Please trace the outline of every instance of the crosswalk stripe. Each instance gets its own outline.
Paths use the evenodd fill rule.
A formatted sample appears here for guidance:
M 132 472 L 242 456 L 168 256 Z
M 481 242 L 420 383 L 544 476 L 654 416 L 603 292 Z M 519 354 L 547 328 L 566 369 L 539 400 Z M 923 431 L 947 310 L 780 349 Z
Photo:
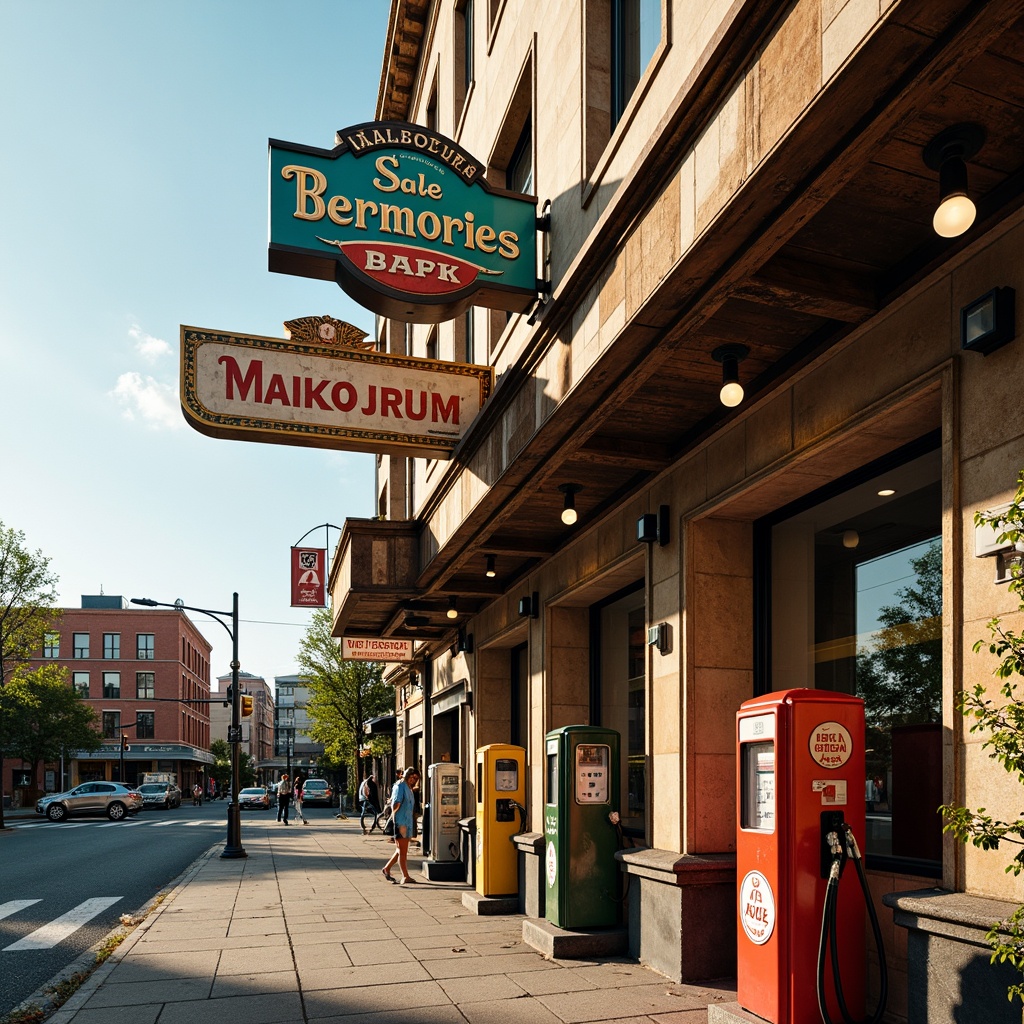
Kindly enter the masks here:
M 9 901 L 0 905 L 0 920 L 17 913 L 26 908 L 40 902 L 40 899 L 29 899 L 25 900 L 15 900 Z
M 123 896 L 88 899 L 65 914 L 53 920 L 19 940 L 5 947 L 2 951 L 7 952 L 46 949 L 51 948 L 68 937 L 104 910 L 123 898 Z

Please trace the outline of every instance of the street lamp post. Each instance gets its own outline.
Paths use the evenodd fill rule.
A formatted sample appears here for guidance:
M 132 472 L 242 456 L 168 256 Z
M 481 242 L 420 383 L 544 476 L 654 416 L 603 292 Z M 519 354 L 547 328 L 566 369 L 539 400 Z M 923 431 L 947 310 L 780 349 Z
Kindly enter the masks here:
M 131 603 L 152 607 L 165 607 L 180 610 L 190 610 L 207 615 L 222 625 L 231 637 L 232 645 L 231 675 L 232 679 L 231 722 L 229 733 L 229 741 L 231 756 L 231 799 L 227 808 L 227 840 L 221 858 L 246 858 L 247 854 L 241 843 L 240 810 L 238 802 L 240 783 L 240 723 L 241 697 L 238 674 L 240 665 L 238 655 L 238 593 L 234 592 L 231 612 L 213 610 L 186 605 L 179 599 L 172 604 L 164 603 L 149 599 L 131 599 Z M 231 627 L 224 621 L 220 616 L 230 616 Z

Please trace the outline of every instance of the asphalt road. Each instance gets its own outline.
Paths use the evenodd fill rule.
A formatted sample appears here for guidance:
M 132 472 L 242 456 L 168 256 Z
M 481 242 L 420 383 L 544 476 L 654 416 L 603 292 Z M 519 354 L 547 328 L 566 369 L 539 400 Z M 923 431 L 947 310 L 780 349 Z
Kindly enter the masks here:
M 193 807 L 188 799 L 180 808 L 167 811 L 151 809 L 123 822 L 112 823 L 100 818 L 82 818 L 55 825 L 40 818 L 7 820 L 9 827 L 0 833 L 0 1017 L 26 998 L 118 925 L 121 914 L 134 914 L 209 847 L 226 842 L 226 806 L 222 800 Z M 274 811 L 242 811 L 242 845 L 248 829 L 276 823 Z M 333 816 L 332 808 L 307 810 L 307 817 Z M 27 939 L 28 948 L 8 949 L 11 945 Z M 45 933 L 32 935 L 45 926 Z

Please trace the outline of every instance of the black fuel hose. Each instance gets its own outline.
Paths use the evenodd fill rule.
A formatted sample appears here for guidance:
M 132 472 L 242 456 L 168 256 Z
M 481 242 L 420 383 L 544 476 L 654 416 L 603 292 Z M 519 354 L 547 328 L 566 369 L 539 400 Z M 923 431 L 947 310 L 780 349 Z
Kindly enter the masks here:
M 882 935 L 864 871 L 860 851 L 852 831 L 848 825 L 844 825 L 846 853 L 854 863 L 870 919 L 880 966 L 879 1000 L 875 1010 L 870 1016 L 859 1020 L 853 1017 L 846 1004 L 842 986 L 838 948 L 837 920 L 838 916 L 838 886 L 844 862 L 843 847 L 836 832 L 829 833 L 828 838 L 833 857 L 825 894 L 817 966 L 817 998 L 823 1024 L 835 1024 L 827 1010 L 825 998 L 825 968 L 826 950 L 831 945 L 831 954 L 834 988 L 844 1024 L 879 1024 L 886 1008 L 888 989 L 887 969 Z

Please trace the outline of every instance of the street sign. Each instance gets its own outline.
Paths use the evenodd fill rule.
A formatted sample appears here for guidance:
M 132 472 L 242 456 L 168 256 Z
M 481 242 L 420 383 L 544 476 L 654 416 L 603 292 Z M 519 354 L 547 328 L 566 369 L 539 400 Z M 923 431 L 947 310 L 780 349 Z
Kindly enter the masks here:
M 227 739 L 228 743 L 238 743 L 242 742 L 242 725 L 234 726 L 229 725 Z

